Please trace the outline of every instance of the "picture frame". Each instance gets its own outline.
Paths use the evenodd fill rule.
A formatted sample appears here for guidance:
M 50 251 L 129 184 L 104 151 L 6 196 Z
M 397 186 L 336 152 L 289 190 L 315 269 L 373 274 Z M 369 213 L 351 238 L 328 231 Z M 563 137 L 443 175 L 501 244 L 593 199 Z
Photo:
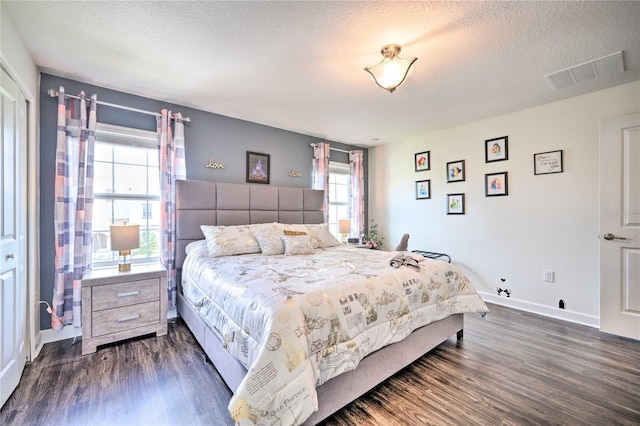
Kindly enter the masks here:
M 447 194 L 447 214 L 450 215 L 460 214 L 463 215 L 465 214 L 465 193 L 458 193 L 456 194 Z
M 459 160 L 457 161 L 447 162 L 447 183 L 465 181 L 465 160 Z
M 415 182 L 415 188 L 416 200 L 426 199 L 430 199 L 431 197 L 430 180 L 421 180 Z
M 556 151 L 551 151 L 539 153 L 534 154 L 534 175 L 548 174 L 557 173 L 563 173 L 563 150 L 554 150 Z
M 501 137 L 485 140 L 485 163 L 495 162 L 508 160 L 508 136 L 503 136 Z
M 414 156 L 414 162 L 415 172 L 430 170 L 430 151 L 423 151 L 425 152 L 416 153 Z
M 270 154 L 259 153 L 247 151 L 246 154 L 246 183 L 253 183 L 270 184 Z
M 491 173 L 485 174 L 485 197 L 498 196 L 508 196 L 508 172 L 504 172 Z

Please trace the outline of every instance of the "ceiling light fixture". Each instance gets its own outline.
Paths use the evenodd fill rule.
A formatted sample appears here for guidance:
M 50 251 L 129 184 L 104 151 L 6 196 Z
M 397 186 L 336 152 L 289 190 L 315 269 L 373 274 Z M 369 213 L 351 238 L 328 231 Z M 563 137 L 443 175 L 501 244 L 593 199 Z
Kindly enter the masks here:
M 401 46 L 396 44 L 387 44 L 380 50 L 384 60 L 373 66 L 364 68 L 370 75 L 378 86 L 392 93 L 404 82 L 413 64 L 418 58 L 406 59 L 401 58 L 397 55 L 401 52 Z

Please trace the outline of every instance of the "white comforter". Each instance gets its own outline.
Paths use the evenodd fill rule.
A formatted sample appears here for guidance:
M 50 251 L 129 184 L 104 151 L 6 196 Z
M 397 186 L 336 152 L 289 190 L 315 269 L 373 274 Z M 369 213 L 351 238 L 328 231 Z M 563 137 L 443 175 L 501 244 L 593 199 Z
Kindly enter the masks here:
M 190 245 L 183 269 L 183 292 L 185 297 L 220 335 L 227 350 L 247 367 L 248 372 L 229 404 L 230 413 L 238 424 L 288 425 L 301 423 L 317 409 L 316 386 L 344 372 L 355 368 L 364 356 L 384 346 L 401 340 L 417 328 L 455 313 L 474 312 L 488 312 L 487 307 L 458 268 L 445 262 L 420 258 L 420 271 L 404 266 L 393 268 L 389 262 L 394 253 L 343 246 L 316 250 L 314 254 L 301 256 L 264 256 L 260 254 L 209 258 L 204 240 Z

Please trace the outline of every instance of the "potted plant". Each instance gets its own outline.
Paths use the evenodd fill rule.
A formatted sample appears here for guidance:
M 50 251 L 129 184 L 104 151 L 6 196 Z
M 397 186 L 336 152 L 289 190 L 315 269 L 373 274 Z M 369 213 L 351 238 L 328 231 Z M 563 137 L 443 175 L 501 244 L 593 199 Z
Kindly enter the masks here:
M 383 238 L 378 235 L 378 225 L 372 218 L 371 223 L 367 233 L 365 233 L 364 230 L 361 232 L 362 244 L 366 245 L 371 249 L 376 249 L 382 246 L 382 242 Z

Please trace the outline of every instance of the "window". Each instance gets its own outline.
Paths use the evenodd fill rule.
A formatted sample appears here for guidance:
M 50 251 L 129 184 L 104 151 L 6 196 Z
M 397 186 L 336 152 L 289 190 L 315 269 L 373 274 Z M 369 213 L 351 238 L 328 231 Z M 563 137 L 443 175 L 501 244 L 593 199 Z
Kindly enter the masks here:
M 140 247 L 132 251 L 132 262 L 137 263 L 158 260 L 160 256 L 159 187 L 159 174 L 157 140 L 155 132 L 98 123 L 97 127 L 94 160 L 94 199 L 92 233 L 93 233 L 92 261 L 93 267 L 108 266 L 118 262 L 118 254 L 110 250 L 110 224 L 134 223 L 140 225 Z
M 330 162 L 329 173 L 329 227 L 333 235 L 340 239 L 342 235 L 339 233 L 338 222 L 341 219 L 349 219 L 350 217 L 351 178 L 350 173 L 350 168 L 348 164 L 335 162 Z

